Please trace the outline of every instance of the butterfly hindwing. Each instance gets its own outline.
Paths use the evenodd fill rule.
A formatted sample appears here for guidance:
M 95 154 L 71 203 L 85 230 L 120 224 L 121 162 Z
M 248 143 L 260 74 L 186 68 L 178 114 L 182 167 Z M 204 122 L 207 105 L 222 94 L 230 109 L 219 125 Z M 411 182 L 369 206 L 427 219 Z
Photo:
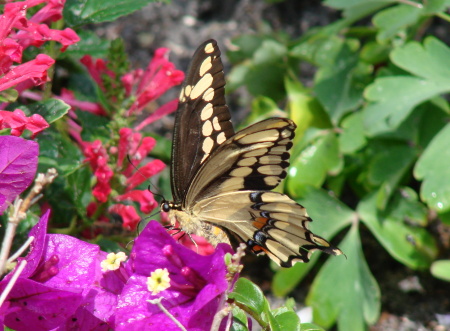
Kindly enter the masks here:
M 284 267 L 289 267 L 298 262 L 308 262 L 312 251 L 319 250 L 335 255 L 341 254 L 340 250 L 331 246 L 326 240 L 314 234 L 308 228 L 308 224 L 313 221 L 308 215 L 304 207 L 298 204 L 287 196 L 283 194 L 274 192 L 245 190 L 245 191 L 223 193 L 200 201 L 196 205 L 193 210 L 193 214 L 233 233 L 255 253 L 267 253 L 275 262 Z
M 225 81 L 219 49 L 215 40 L 208 40 L 201 45 L 194 55 L 180 93 L 178 109 L 176 113 L 172 151 L 172 159 L 171 176 L 172 192 L 175 202 L 181 203 L 193 178 L 198 171 L 201 165 L 216 148 L 234 134 L 234 130 L 230 120 L 230 113 L 225 101 L 224 90 Z

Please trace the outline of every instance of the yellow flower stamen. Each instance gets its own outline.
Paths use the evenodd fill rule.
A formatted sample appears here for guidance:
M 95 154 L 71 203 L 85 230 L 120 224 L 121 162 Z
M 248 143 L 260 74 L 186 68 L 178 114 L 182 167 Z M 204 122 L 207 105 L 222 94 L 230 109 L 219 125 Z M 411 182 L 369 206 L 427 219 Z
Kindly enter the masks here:
M 103 272 L 105 272 L 111 270 L 115 270 L 119 269 L 120 265 L 120 263 L 126 261 L 127 257 L 125 253 L 124 252 L 120 252 L 118 253 L 109 253 L 106 258 L 106 259 L 101 262 L 101 267 Z
M 156 269 L 155 271 L 151 272 L 150 277 L 147 278 L 147 282 L 148 290 L 152 291 L 152 295 L 155 295 L 162 291 L 163 291 L 170 287 L 170 280 L 169 273 L 166 267 L 163 269 Z

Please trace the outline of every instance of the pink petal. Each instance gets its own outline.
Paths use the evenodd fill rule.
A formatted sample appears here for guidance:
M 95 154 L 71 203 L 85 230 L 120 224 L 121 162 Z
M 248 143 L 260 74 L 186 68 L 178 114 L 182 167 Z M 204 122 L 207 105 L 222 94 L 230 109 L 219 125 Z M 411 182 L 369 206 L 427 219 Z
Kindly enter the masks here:
M 80 61 L 87 69 L 89 73 L 96 83 L 103 89 L 104 89 L 103 85 L 103 81 L 101 77 L 104 74 L 106 74 L 110 76 L 110 77 L 114 77 L 114 73 L 112 71 L 108 70 L 106 66 L 106 62 L 102 59 L 98 59 L 94 61 L 94 59 L 89 55 L 85 55 L 84 57 L 80 59 Z
M 137 89 L 137 96 L 136 100 L 127 112 L 128 115 L 141 110 L 147 104 L 160 96 L 170 88 L 179 84 L 184 80 L 184 74 L 181 70 L 176 70 L 174 64 L 167 60 L 167 56 L 168 50 L 164 48 L 160 48 L 155 53 L 155 55 L 144 73 Z
M 54 22 L 62 19 L 62 13 L 65 0 L 43 0 L 45 1 L 37 0 L 40 2 L 46 2 L 48 3 L 31 17 L 30 22 L 40 23 L 49 21 L 50 22 Z
M 146 126 L 152 123 L 173 112 L 177 109 L 178 105 L 178 98 L 176 98 L 163 105 L 151 114 L 138 125 L 135 128 L 135 130 L 140 131 Z
M 141 218 L 140 217 L 133 206 L 128 206 L 120 204 L 116 204 L 112 206 L 111 206 L 109 210 L 111 213 L 115 213 L 121 216 L 123 220 L 123 226 L 125 229 L 132 230 L 136 229 L 136 227 L 139 222 Z
M 64 88 L 61 91 L 61 95 L 59 96 L 55 96 L 55 98 L 59 99 L 65 102 L 71 106 L 71 107 L 80 109 L 81 110 L 89 112 L 96 115 L 102 116 L 106 116 L 106 112 L 105 111 L 101 106 L 100 104 L 87 101 L 82 101 L 75 99 L 75 96 L 73 92 Z
M 47 78 L 47 71 L 51 65 L 53 65 L 55 61 L 47 55 L 43 54 L 39 54 L 35 59 L 20 65 L 16 67 L 10 71 L 0 78 L 0 91 L 2 91 L 29 80 L 34 86 L 40 85 L 46 82 Z
M 23 48 L 17 42 L 10 38 L 6 38 L 0 45 L 0 75 L 6 74 L 7 72 L 11 70 L 11 66 L 13 62 L 20 63 L 22 59 L 22 54 Z
M 8 111 L 0 111 L 0 128 L 11 128 L 11 135 L 20 136 L 26 128 L 33 133 L 32 137 L 34 138 L 36 134 L 40 132 L 49 127 L 49 125 L 42 116 L 38 114 L 34 114 L 30 117 L 26 117 L 22 110 L 17 109 L 12 112 Z
M 164 169 L 165 165 L 161 160 L 156 159 L 148 163 L 144 166 L 142 167 L 128 179 L 126 183 L 128 191 L 129 190 L 131 190 L 145 181 L 151 177 Z
M 118 196 L 114 199 L 118 201 L 123 201 L 128 200 L 138 202 L 140 205 L 140 210 L 144 213 L 149 213 L 158 206 L 158 204 L 155 200 L 153 194 L 148 190 L 134 190 Z
M 136 85 L 138 80 L 141 79 L 141 78 L 143 74 L 143 70 L 141 69 L 136 69 L 122 76 L 121 81 L 126 92 L 126 95 L 129 96 L 131 95 L 133 87 L 133 85 Z

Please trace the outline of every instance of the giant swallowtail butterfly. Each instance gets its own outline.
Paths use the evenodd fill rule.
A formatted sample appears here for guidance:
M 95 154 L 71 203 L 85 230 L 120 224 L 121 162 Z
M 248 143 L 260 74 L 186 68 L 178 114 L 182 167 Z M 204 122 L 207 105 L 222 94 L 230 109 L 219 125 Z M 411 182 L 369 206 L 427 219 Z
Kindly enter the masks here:
M 225 81 L 219 49 L 215 40 L 208 40 L 199 47 L 193 58 L 179 97 L 179 105 L 176 113 L 172 148 L 171 183 L 174 202 L 162 201 L 161 210 L 169 213 L 169 217 L 173 226 L 177 223 L 185 232 L 202 236 L 215 246 L 221 242 L 229 243 L 228 233 L 234 235 L 243 242 L 256 254 L 265 253 L 282 267 L 290 267 L 296 262 L 308 262 L 312 251 L 319 250 L 335 255 L 342 254 L 339 249 L 331 246 L 326 240 L 312 233 L 307 227 L 311 219 L 307 214 L 305 208 L 283 194 L 271 192 L 286 175 L 292 143 L 296 126 L 289 118 L 271 118 L 257 123 L 235 133 L 230 118 L 230 113 L 225 101 L 224 91 Z

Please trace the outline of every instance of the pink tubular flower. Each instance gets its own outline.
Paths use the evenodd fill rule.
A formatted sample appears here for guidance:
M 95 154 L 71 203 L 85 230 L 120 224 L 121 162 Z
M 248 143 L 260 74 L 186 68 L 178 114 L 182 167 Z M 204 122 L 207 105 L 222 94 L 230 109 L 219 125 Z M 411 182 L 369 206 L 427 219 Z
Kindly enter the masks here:
M 109 157 L 107 153 L 100 140 L 97 140 L 92 143 L 90 142 L 83 142 L 83 151 L 86 157 L 86 161 L 90 162 L 91 168 L 92 168 L 97 179 L 97 182 L 93 190 L 93 194 L 99 202 L 106 202 L 111 191 L 110 181 L 113 176 L 113 172 L 107 163 Z
M 89 73 L 93 79 L 99 86 L 103 91 L 104 89 L 102 78 L 102 75 L 105 74 L 111 76 L 109 77 L 114 77 L 114 73 L 112 71 L 108 70 L 106 65 L 106 61 L 102 59 L 98 59 L 94 60 L 90 55 L 84 55 L 80 60 L 80 61 L 87 69 Z
M 87 101 L 81 101 L 76 99 L 74 93 L 71 91 L 64 88 L 61 89 L 61 94 L 60 96 L 56 96 L 54 97 L 63 101 L 72 107 L 77 108 L 81 110 L 89 112 L 96 115 L 102 116 L 106 115 L 106 111 L 102 108 L 100 104 Z
M 150 191 L 146 190 L 133 190 L 123 194 L 116 197 L 115 196 L 115 200 L 120 201 L 130 200 L 133 201 L 140 203 L 140 210 L 144 213 L 149 213 L 158 206 L 158 204 L 155 200 L 152 193 Z
M 155 159 L 139 169 L 139 171 L 134 173 L 133 175 L 128 178 L 126 182 L 128 189 L 132 189 L 141 184 L 149 178 L 155 175 L 164 169 L 165 165 L 161 160 Z
M 72 29 L 66 29 L 62 31 L 51 29 L 44 22 L 49 22 L 61 19 L 64 0 L 27 0 L 27 1 L 7 3 L 4 7 L 4 11 L 0 18 L 0 74 L 4 76 L 0 78 L 0 91 L 19 85 L 15 88 L 20 92 L 30 87 L 40 85 L 46 82 L 47 78 L 47 70 L 55 61 L 48 56 L 40 53 L 35 59 L 23 64 L 13 67 L 13 63 L 21 63 L 23 50 L 31 45 L 36 46 L 40 46 L 46 41 L 53 40 L 59 42 L 63 45 L 61 49 L 63 51 L 70 45 L 79 41 L 79 38 Z M 26 14 L 29 8 L 39 5 L 46 2 L 46 4 L 34 15 L 28 20 Z
M 114 213 L 120 216 L 121 216 L 123 223 L 123 227 L 126 229 L 131 230 L 135 230 L 141 218 L 137 213 L 134 207 L 135 206 L 119 204 L 115 204 L 109 208 L 109 213 Z
M 135 127 L 135 130 L 139 131 L 141 130 L 146 126 L 158 120 L 167 115 L 172 113 L 177 109 L 178 105 L 178 98 L 177 98 L 170 101 L 163 105 L 151 114 L 145 119 L 141 122 Z
M 25 129 L 29 130 L 33 133 L 32 137 L 34 138 L 36 134 L 40 132 L 49 127 L 49 125 L 42 116 L 38 114 L 34 114 L 29 117 L 26 117 L 23 111 L 19 109 L 17 109 L 12 112 L 0 110 L 0 129 L 11 128 L 11 135 L 18 136 L 22 134 Z
M 181 70 L 176 70 L 174 64 L 168 61 L 167 57 L 168 53 L 168 49 L 164 48 L 157 49 L 153 58 L 145 71 L 140 70 L 136 70 L 124 75 L 121 79 L 128 95 L 135 94 L 136 100 L 129 109 L 127 113 L 130 115 L 143 109 L 145 105 L 159 97 L 170 88 L 179 84 L 184 80 L 184 74 Z
M 63 0 L 58 1 L 34 0 L 28 0 L 28 1 L 8 3 L 5 6 L 4 16 L 8 17 L 16 16 L 16 19 L 8 27 L 20 30 L 12 34 L 12 38 L 19 41 L 20 45 L 25 48 L 31 45 L 39 47 L 46 41 L 53 40 L 63 44 L 61 51 L 64 51 L 68 46 L 77 42 L 80 40 L 76 33 L 72 29 L 68 28 L 63 31 L 51 29 L 45 24 L 39 23 L 56 21 L 62 18 L 62 12 L 65 1 Z M 47 1 L 45 6 L 29 19 L 26 18 L 26 10 Z
M 16 89 L 20 92 L 27 88 L 31 86 L 37 86 L 42 84 L 47 81 L 47 70 L 53 65 L 55 61 L 50 57 L 44 54 L 39 54 L 35 59 L 18 66 L 8 72 L 2 77 L 0 79 L 0 91 L 5 90 L 18 84 L 21 83 L 23 84 Z

